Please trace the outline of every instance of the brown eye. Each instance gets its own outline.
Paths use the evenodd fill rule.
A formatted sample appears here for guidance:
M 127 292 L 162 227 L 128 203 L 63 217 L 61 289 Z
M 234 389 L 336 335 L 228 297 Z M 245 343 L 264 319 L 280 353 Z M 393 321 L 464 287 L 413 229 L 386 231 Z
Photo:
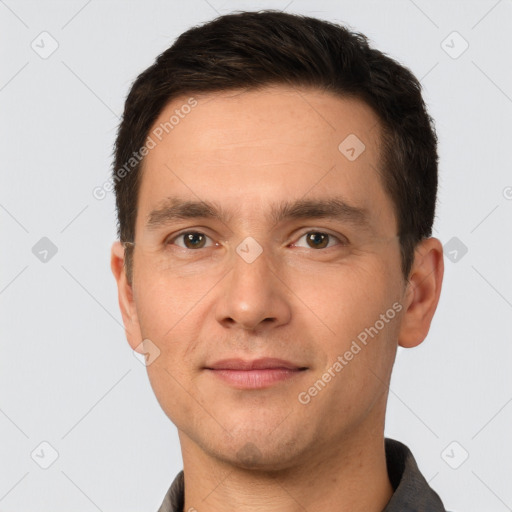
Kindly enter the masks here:
M 331 234 L 327 232 L 315 231 L 311 231 L 302 235 L 293 246 L 316 249 L 327 249 L 332 247 L 338 245 L 342 247 L 346 246 L 348 242 L 344 237 L 340 238 Z
M 173 239 L 168 242 L 172 244 L 176 243 L 177 246 L 187 249 L 200 249 L 206 247 L 206 243 L 208 238 L 205 234 L 198 232 L 186 232 L 178 235 Z M 183 239 L 183 242 L 177 244 L 177 242 Z
M 329 241 L 329 235 L 325 233 L 317 232 L 311 232 L 306 235 L 306 239 L 309 246 L 316 249 L 323 248 L 327 246 Z
M 203 247 L 205 243 L 205 237 L 203 234 L 199 233 L 187 233 L 183 235 L 185 244 L 187 248 L 194 249 Z

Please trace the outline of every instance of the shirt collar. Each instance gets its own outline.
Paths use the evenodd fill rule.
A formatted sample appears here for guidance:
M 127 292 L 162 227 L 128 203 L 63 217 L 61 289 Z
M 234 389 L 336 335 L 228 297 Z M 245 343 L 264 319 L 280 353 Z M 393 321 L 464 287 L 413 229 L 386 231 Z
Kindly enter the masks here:
M 446 512 L 443 504 L 439 496 L 429 485 L 421 473 L 411 452 L 407 446 L 393 439 L 385 438 L 386 459 L 388 474 L 394 492 L 390 500 L 382 512 L 418 512 L 422 511 L 437 512 Z
M 387 468 L 390 481 L 394 491 L 390 500 L 382 512 L 418 512 L 427 510 L 431 512 L 446 512 L 442 502 L 438 495 L 429 485 L 421 473 L 411 452 L 407 446 L 395 440 L 386 438 L 385 445 Z M 158 512 L 183 512 L 184 504 L 184 474 L 181 470 L 172 483 L 160 507 Z

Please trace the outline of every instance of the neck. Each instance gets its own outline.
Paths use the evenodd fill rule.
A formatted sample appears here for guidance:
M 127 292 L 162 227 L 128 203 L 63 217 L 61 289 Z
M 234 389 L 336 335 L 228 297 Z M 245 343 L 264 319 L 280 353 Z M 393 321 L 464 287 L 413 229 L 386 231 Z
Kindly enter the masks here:
M 383 429 L 378 432 L 362 429 L 356 436 L 323 446 L 315 446 L 311 453 L 303 453 L 299 463 L 277 471 L 268 471 L 245 469 L 207 454 L 180 430 L 179 432 L 183 455 L 185 482 L 185 511 L 210 512 L 260 511 L 277 512 L 318 512 L 327 510 L 361 512 L 381 512 L 391 498 L 393 491 L 387 474 Z

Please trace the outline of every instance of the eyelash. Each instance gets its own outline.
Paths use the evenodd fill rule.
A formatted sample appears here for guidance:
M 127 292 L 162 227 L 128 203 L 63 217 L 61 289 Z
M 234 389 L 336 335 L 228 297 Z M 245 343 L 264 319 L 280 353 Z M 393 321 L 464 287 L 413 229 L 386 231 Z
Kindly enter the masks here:
M 346 238 L 342 239 L 339 237 L 328 232 L 319 230 L 314 230 L 314 229 L 303 233 L 297 240 L 297 241 L 309 234 L 320 234 L 327 235 L 329 239 L 334 239 L 338 241 L 340 246 L 344 246 L 348 245 L 348 241 Z M 210 239 L 212 238 L 200 231 L 189 230 L 177 234 L 169 238 L 165 242 L 166 246 L 170 245 L 174 245 L 174 242 L 181 237 L 190 234 L 202 235 Z M 196 250 L 185 247 L 177 246 L 181 249 L 184 249 L 190 251 L 198 251 L 199 249 Z M 328 249 L 333 247 L 327 247 L 318 249 L 316 250 Z M 211 246 L 207 247 L 201 247 L 200 249 L 205 249 L 213 247 Z M 309 247 L 310 248 L 314 250 L 313 248 Z

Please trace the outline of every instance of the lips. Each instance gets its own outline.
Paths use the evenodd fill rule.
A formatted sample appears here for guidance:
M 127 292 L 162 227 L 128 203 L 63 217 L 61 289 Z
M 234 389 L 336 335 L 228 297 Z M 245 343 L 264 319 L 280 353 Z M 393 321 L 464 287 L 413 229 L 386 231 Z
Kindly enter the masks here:
M 285 360 L 274 358 L 261 358 L 254 360 L 232 359 L 222 360 L 204 368 L 204 369 L 215 377 L 237 389 L 252 390 L 267 388 L 282 382 L 293 379 L 309 368 Z
M 254 360 L 232 359 L 227 359 L 219 361 L 211 365 L 206 367 L 206 369 L 215 370 L 237 370 L 241 371 L 260 370 L 278 369 L 295 370 L 297 371 L 306 369 L 306 368 L 285 360 L 274 358 L 262 358 Z

